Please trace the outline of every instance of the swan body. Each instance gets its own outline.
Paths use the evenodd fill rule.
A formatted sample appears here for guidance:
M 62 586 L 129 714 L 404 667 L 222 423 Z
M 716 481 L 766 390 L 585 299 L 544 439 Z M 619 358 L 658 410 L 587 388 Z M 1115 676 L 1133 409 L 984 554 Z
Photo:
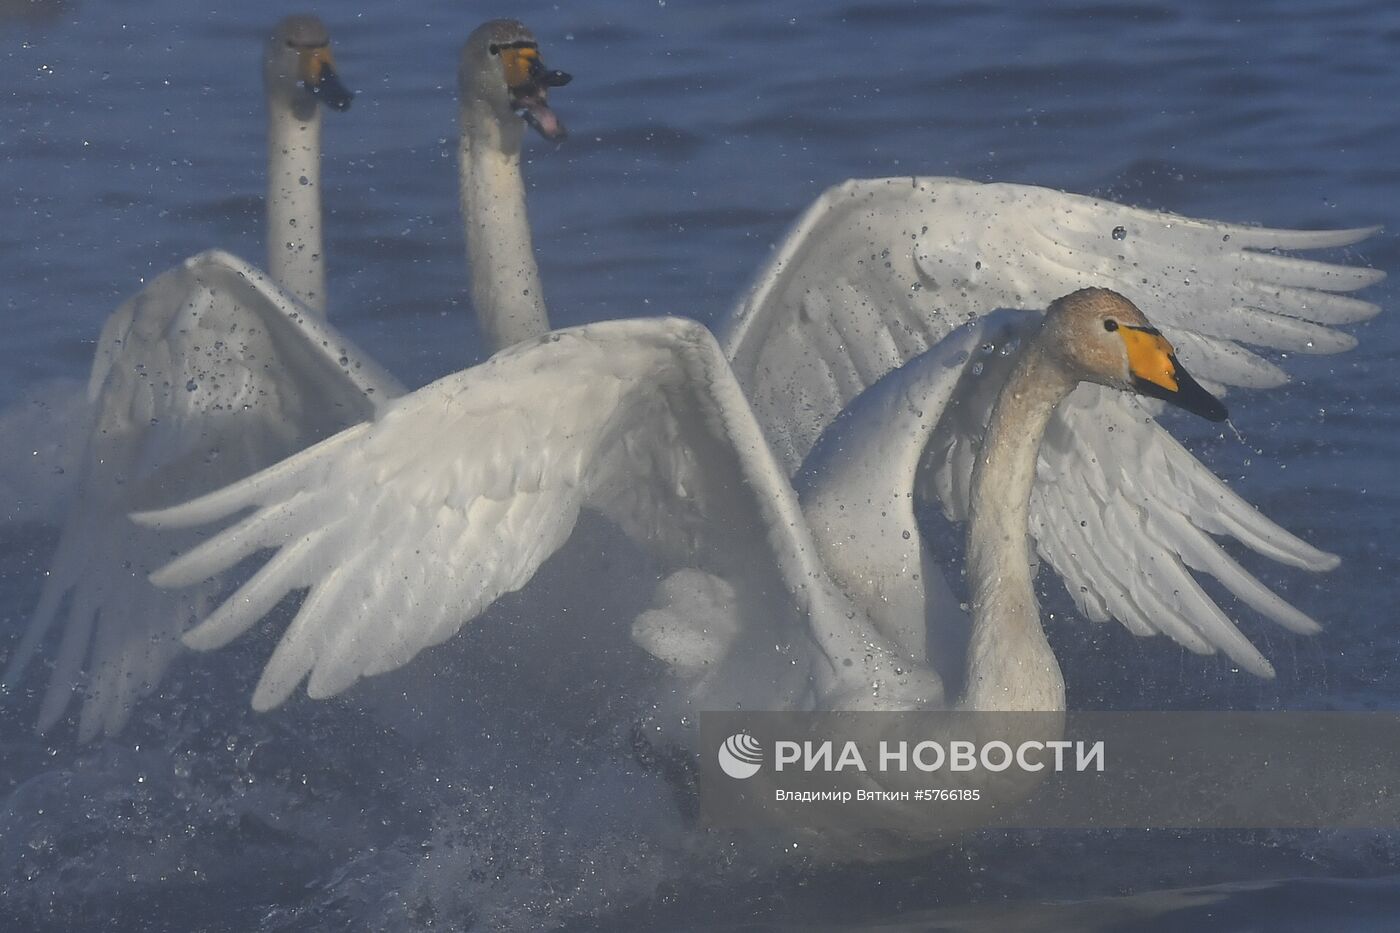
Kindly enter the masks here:
M 325 27 L 313 17 L 293 16 L 281 22 L 266 44 L 264 68 L 269 110 L 268 240 L 271 277 L 221 250 L 201 253 L 161 275 L 114 311 L 103 328 L 86 394 L 85 435 L 60 542 L 33 617 L 0 682 L 13 691 L 56 621 L 64 631 L 39 712 L 38 729 L 44 732 L 61 718 L 74 694 L 84 695 L 79 738 L 120 730 L 137 698 L 153 689 L 179 649 L 178 635 L 205 614 L 211 587 L 172 593 L 155 589 L 146 578 L 177 542 L 135 527 L 125 516 L 134 509 L 178 501 L 254 472 L 329 434 L 374 415 L 379 403 L 403 392 L 398 383 L 325 321 L 324 271 L 320 240 L 319 159 L 320 103 L 344 110 L 350 98 L 335 74 Z

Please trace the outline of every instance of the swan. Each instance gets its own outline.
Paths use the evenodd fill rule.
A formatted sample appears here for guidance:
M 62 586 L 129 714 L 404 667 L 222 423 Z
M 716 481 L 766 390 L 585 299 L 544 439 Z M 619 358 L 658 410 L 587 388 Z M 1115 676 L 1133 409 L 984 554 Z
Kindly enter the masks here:
M 321 105 L 344 111 L 352 98 L 336 74 L 327 29 L 318 18 L 298 14 L 281 20 L 264 45 L 263 68 L 268 115 L 267 274 L 221 250 L 202 252 L 158 277 L 113 312 L 103 328 L 81 412 L 72 422 L 83 435 L 63 532 L 33 618 L 0 679 L 0 690 L 13 691 L 56 620 L 64 632 L 36 723 L 43 733 L 61 718 L 74 694 L 85 693 L 78 731 L 83 740 L 122 728 L 136 699 L 152 689 L 179 649 L 178 635 L 204 613 L 209 591 L 167 593 L 152 588 L 145 576 L 165 559 L 171 542 L 131 525 L 125 514 L 145 504 L 176 501 L 244 476 L 376 412 L 378 402 L 403 392 L 398 383 L 326 322 L 319 172 Z
M 281 22 L 266 43 L 263 68 L 268 101 L 268 275 L 224 252 L 206 251 L 160 277 L 114 312 L 104 330 L 90 382 L 97 427 L 88 429 L 80 489 L 31 623 L 0 681 L 0 689 L 12 690 L 65 607 L 64 636 L 37 721 L 41 733 L 60 720 L 71 697 L 87 684 L 78 738 L 120 731 L 138 697 L 151 691 L 179 649 L 178 636 L 206 613 L 211 588 L 163 594 L 145 579 L 179 542 L 133 528 L 124 516 L 135 508 L 180 500 L 249 474 L 346 426 L 374 416 L 382 403 L 403 393 L 402 385 L 326 321 L 319 187 L 320 102 L 342 111 L 351 99 L 335 72 L 327 30 L 315 16 L 290 16 Z M 535 38 L 519 22 L 496 19 L 472 32 L 460 56 L 461 140 L 460 188 L 476 308 L 484 321 L 504 321 L 500 341 L 529 336 L 545 318 L 526 216 L 519 155 L 526 124 L 551 141 L 565 137 L 564 126 L 547 103 L 548 91 L 571 80 L 564 72 L 544 68 Z
M 348 429 L 260 473 L 182 505 L 138 514 L 135 521 L 154 528 L 189 529 L 249 513 L 152 575 L 158 586 L 194 585 L 269 547 L 274 556 L 184 639 L 194 648 L 216 648 L 243 634 L 294 588 L 310 591 L 267 663 L 252 699 L 259 710 L 278 706 L 305 680 L 311 697 L 335 696 L 362 677 L 391 670 L 458 631 L 502 594 L 519 588 L 569 539 L 583 508 L 601 511 L 642 545 L 667 555 L 674 574 L 661 586 L 663 604 L 637 618 L 633 633 L 653 654 L 671 660 L 697 708 L 719 703 L 723 708 L 892 709 L 1064 710 L 1064 683 L 1040 623 L 1027 548 L 1028 510 L 1040 442 L 1054 410 L 1081 381 L 1162 398 L 1215 421 L 1226 411 L 1179 363 L 1173 347 L 1127 298 L 1091 287 L 1058 299 L 1037 320 L 998 394 L 973 480 L 968 530 L 971 630 L 958 690 L 874 624 L 881 600 L 858 586 L 847 590 L 825 564 L 815 531 L 715 338 L 699 323 L 678 318 L 613 321 L 556 331 L 394 401 L 377 420 Z M 923 384 L 922 402 L 947 401 L 961 376 L 961 355 L 977 350 L 987 323 L 976 322 L 904 367 L 898 375 Z M 935 424 L 945 413 L 929 408 L 925 421 Z
M 935 178 L 850 180 L 829 190 L 810 207 L 778 247 L 719 331 L 720 343 L 784 469 L 797 471 L 822 435 L 865 392 L 874 418 L 843 418 L 842 439 L 822 446 L 848 452 L 839 489 L 831 471 L 820 489 L 806 488 L 817 536 L 832 566 L 844 568 L 845 583 L 887 600 L 888 610 L 875 615 L 882 632 L 914 652 L 923 643 L 925 617 L 958 617 L 939 572 L 940 544 L 916 533 L 914 498 L 938 503 L 949 520 L 967 521 L 973 469 L 996 391 L 1008 375 L 1014 353 L 969 354 L 945 418 L 927 431 L 915 373 L 902 382 L 896 370 L 971 321 L 997 322 L 987 337 L 992 347 L 1012 347 L 1039 324 L 1034 310 L 1071 290 L 1093 285 L 1130 293 L 1209 389 L 1278 387 L 1289 378 L 1280 366 L 1249 348 L 1281 353 L 1336 353 L 1355 347 L 1356 339 L 1337 328 L 1378 314 L 1378 306 L 1346 294 L 1384 279 L 1382 271 L 1301 259 L 1281 251 L 1339 248 L 1364 240 L 1379 228 L 1308 231 L 1277 230 L 1198 220 L 1033 186 Z M 1314 571 L 1335 568 L 1339 558 L 1308 545 L 1258 512 L 1173 439 L 1155 419 L 1161 402 L 1087 383 L 1051 414 L 1031 493 L 1029 520 L 1038 555 L 1056 571 L 1083 616 L 1099 623 L 1115 618 L 1136 636 L 1164 634 L 1195 653 L 1223 652 L 1241 669 L 1267 679 L 1274 668 L 1192 575 L 1213 575 L 1233 597 L 1291 632 L 1315 633 L 1320 625 L 1270 591 L 1229 555 L 1217 537 L 1228 537 L 1274 561 Z

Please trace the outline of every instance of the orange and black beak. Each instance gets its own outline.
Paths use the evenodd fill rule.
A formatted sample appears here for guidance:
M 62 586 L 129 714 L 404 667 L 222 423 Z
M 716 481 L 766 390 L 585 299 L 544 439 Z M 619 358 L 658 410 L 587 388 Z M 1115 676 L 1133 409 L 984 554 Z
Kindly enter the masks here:
M 539 54 L 537 43 L 526 40 L 492 46 L 490 51 L 501 58 L 504 77 L 509 90 L 512 108 L 518 112 L 528 124 L 545 138 L 555 142 L 567 137 L 567 131 L 547 103 L 548 89 L 556 87 L 563 87 L 572 80 L 572 76 L 564 72 L 545 68 Z
M 1156 329 L 1125 324 L 1120 324 L 1117 329 L 1126 346 L 1133 387 L 1140 394 L 1161 399 L 1211 421 L 1224 421 L 1228 416 L 1227 409 L 1220 401 L 1193 379 L 1177 360 L 1172 345 Z
M 350 107 L 354 96 L 341 80 L 336 71 L 332 54 L 328 45 L 300 48 L 300 76 L 304 86 L 322 103 L 335 111 L 345 111 Z

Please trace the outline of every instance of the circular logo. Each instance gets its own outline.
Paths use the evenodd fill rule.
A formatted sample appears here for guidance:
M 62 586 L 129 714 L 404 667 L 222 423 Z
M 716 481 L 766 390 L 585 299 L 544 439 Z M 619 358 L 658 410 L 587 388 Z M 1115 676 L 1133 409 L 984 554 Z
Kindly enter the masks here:
M 729 737 L 721 746 L 718 753 L 718 761 L 725 774 L 736 779 L 746 779 L 759 772 L 762 762 L 762 748 L 758 740 L 745 733 L 737 733 Z

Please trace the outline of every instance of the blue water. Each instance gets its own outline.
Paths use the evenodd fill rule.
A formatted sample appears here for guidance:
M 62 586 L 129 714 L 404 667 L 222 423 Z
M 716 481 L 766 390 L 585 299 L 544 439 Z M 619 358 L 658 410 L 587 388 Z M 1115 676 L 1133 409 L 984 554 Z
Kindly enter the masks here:
M 1399 924 L 1394 839 L 1380 834 L 1050 834 L 983 837 L 896 865 L 830 867 L 791 851 L 749 851 L 695 831 L 678 816 L 668 786 L 626 753 L 627 704 L 613 689 L 636 659 L 619 633 L 571 632 L 533 642 L 528 634 L 466 633 L 454 661 L 424 659 L 399 689 L 453 694 L 452 716 L 422 712 L 423 732 L 411 740 L 353 704 L 299 702 L 260 718 L 243 706 L 266 640 L 185 663 L 120 738 L 77 748 L 70 728 L 33 738 L 33 696 L 0 707 L 0 927 L 285 930 L 317 927 L 662 928 L 749 922 L 991 930 L 1087 928 L 1091 914 L 1107 929 L 1389 929 Z M 539 35 L 547 62 L 576 76 L 553 100 L 574 134 L 563 146 L 529 143 L 530 211 L 551 315 L 561 324 L 668 312 L 716 322 L 789 221 L 827 186 L 852 176 L 932 174 L 1044 184 L 1201 217 L 1299 227 L 1391 225 L 1400 199 L 1400 9 L 1388 1 L 1048 3 L 614 1 L 511 6 Z M 262 121 L 259 41 L 283 4 L 104 3 L 0 1 L 0 405 L 53 376 L 84 377 L 104 315 L 150 278 L 192 252 L 217 245 L 261 263 Z M 1073 707 L 1400 707 L 1396 462 L 1400 455 L 1400 319 L 1390 313 L 1355 329 L 1361 346 L 1343 357 L 1290 357 L 1291 387 L 1231 399 L 1242 442 L 1183 422 L 1180 435 L 1267 514 L 1345 560 L 1322 578 L 1251 562 L 1267 582 L 1328 627 L 1309 640 L 1243 618 L 1280 673 L 1270 684 L 1234 676 L 1224 663 L 1071 619 L 1054 583 L 1044 583 Z M 443 2 L 336 5 L 325 10 L 345 79 L 361 93 L 350 113 L 327 117 L 325 173 L 332 312 L 337 324 L 411 386 L 483 357 L 470 310 L 455 187 L 455 52 L 484 10 Z M 0 529 L 0 657 L 18 637 L 57 535 L 51 527 L 9 524 Z M 1341 258 L 1395 271 L 1400 245 L 1388 232 Z M 1394 307 L 1395 286 L 1383 283 L 1370 299 Z

